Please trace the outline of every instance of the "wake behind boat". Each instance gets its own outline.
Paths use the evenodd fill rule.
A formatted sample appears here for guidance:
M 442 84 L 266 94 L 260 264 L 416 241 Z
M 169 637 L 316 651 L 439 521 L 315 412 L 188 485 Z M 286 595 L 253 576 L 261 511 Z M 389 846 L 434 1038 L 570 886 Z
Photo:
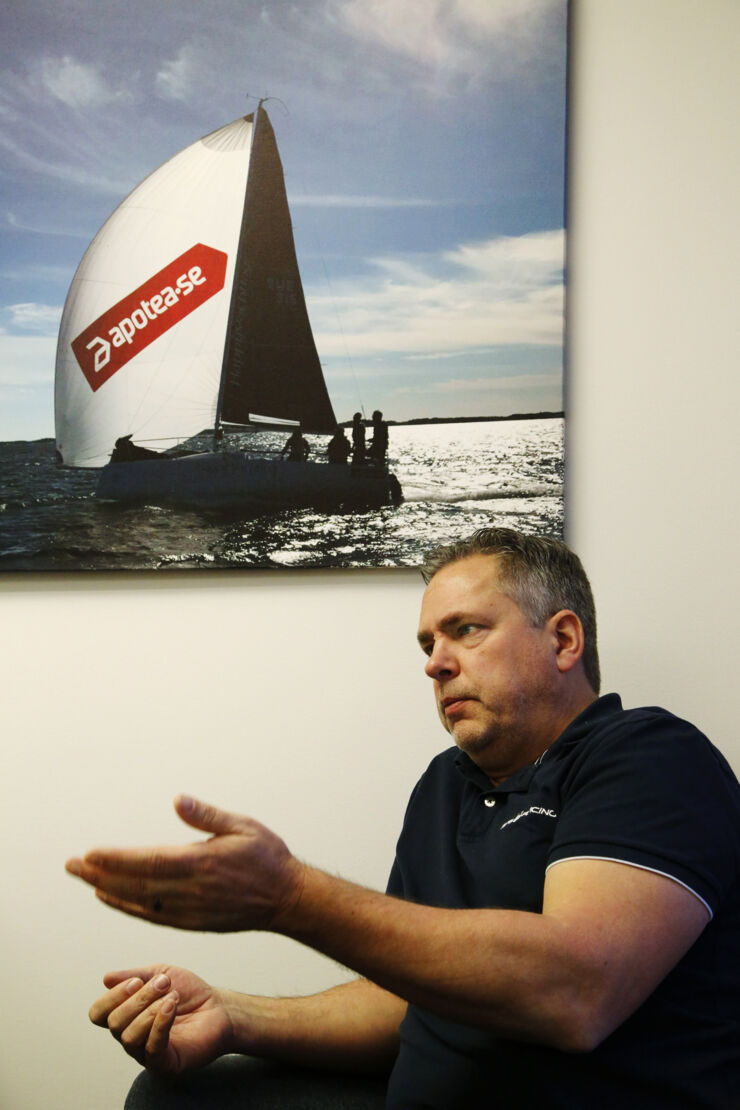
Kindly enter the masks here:
M 108 500 L 219 508 L 278 509 L 304 506 L 380 506 L 401 501 L 400 483 L 383 465 L 343 465 L 311 461 L 282 462 L 220 447 L 225 428 L 274 425 L 330 435 L 337 426 L 311 330 L 297 262 L 282 167 L 272 126 L 261 102 L 255 113 L 234 121 L 176 154 L 132 191 L 101 228 L 85 254 L 70 287 L 59 333 L 55 386 L 56 457 L 66 466 L 102 468 L 97 495 Z M 213 428 L 213 450 L 189 453 L 177 448 L 206 428 Z

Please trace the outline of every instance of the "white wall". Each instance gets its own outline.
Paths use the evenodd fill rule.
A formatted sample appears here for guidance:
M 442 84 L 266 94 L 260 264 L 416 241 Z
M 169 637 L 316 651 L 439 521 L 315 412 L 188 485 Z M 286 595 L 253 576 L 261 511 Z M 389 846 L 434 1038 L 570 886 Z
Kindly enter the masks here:
M 207 937 L 155 928 L 107 911 L 61 870 L 65 858 L 95 844 L 189 839 L 168 807 L 177 790 L 191 791 L 270 823 L 307 859 L 369 884 L 383 885 L 408 790 L 430 756 L 443 744 L 412 637 L 421 585 L 413 572 L 386 572 L 107 577 L 7 576 L 1 580 L 3 785 L 2 1008 L 0 1012 L 0 1106 L 5 1110 L 118 1110 L 136 1067 L 84 1016 L 104 970 L 160 958 L 189 965 L 215 981 L 263 991 L 306 991 L 338 980 L 343 973 L 324 960 L 274 937 Z M 738 241 L 734 50 L 740 29 L 737 0 L 579 0 L 575 10 L 573 148 L 571 174 L 569 536 L 591 573 L 599 607 L 605 686 L 620 689 L 627 703 L 661 702 L 704 726 L 740 770 L 735 678 L 740 622 L 738 599 L 736 307 Z
M 740 642 L 737 567 L 740 544 L 737 483 L 740 467 L 738 290 L 740 246 L 738 207 L 737 48 L 740 41 L 740 6 L 733 0 L 585 0 L 576 3 L 574 77 L 574 157 L 570 202 L 570 337 L 569 538 L 589 569 L 600 615 L 603 667 L 609 685 L 621 687 L 630 703 L 664 703 L 704 727 L 740 768 L 736 675 Z

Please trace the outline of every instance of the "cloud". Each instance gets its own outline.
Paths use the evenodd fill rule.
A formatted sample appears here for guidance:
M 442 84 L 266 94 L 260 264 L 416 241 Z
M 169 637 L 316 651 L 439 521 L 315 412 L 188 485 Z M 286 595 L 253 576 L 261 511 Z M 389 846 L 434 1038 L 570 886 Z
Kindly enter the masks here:
M 87 170 L 81 165 L 70 164 L 59 161 L 50 161 L 40 157 L 26 149 L 7 135 L 0 134 L 0 146 L 13 155 L 20 165 L 24 168 L 51 178 L 75 185 L 87 187 L 96 192 L 118 197 L 121 195 L 121 182 Z
M 436 78 L 429 86 L 429 92 L 444 93 L 452 90 L 449 81 L 454 79 L 474 82 L 486 73 L 518 66 L 536 54 L 542 54 L 546 24 L 551 13 L 564 10 L 561 0 L 327 0 L 327 15 L 351 36 L 415 65 Z M 496 58 L 496 67 L 491 65 L 493 54 Z
M 121 196 L 121 179 L 99 173 L 99 166 L 106 164 L 111 125 L 110 104 L 114 102 L 120 105 L 131 103 L 132 96 L 128 89 L 118 87 L 104 77 L 102 66 L 80 62 L 70 54 L 56 55 L 45 54 L 27 59 L 23 71 L 4 70 L 0 86 L 0 118 L 4 124 L 0 136 L 0 146 L 10 157 L 10 166 L 34 176 L 39 175 L 104 194 Z M 110 168 L 114 161 L 108 156 L 107 163 Z
M 58 284 L 62 293 L 66 293 L 73 271 L 68 264 L 49 262 L 31 262 L 7 259 L 0 259 L 0 277 L 13 282 L 41 282 Z
M 41 59 L 38 75 L 39 82 L 52 96 L 68 106 L 77 109 L 114 98 L 94 67 L 77 62 L 67 55 L 62 58 L 46 57 Z
M 412 58 L 427 65 L 442 66 L 457 65 L 458 45 L 444 34 L 444 17 L 440 0 L 352 0 L 339 0 L 331 6 L 339 24 L 357 38 L 372 42 L 390 52 Z
M 10 328 L 26 331 L 34 331 L 56 336 L 61 318 L 62 307 L 29 302 L 10 305 L 3 310 L 3 315 L 10 316 Z
M 482 34 L 490 39 L 501 36 L 511 39 L 529 37 L 535 34 L 543 18 L 554 9 L 561 6 L 559 0 L 455 0 L 451 8 L 460 26 L 465 28 L 467 34 Z
M 439 362 L 445 360 L 456 360 L 464 357 L 468 359 L 480 355 L 485 355 L 490 354 L 490 347 L 484 347 L 479 349 L 473 348 L 468 348 L 454 349 L 443 352 L 424 352 L 407 354 L 405 357 L 407 362 Z
M 17 123 L 31 120 L 54 108 L 72 110 L 76 112 L 92 109 L 96 113 L 114 103 L 129 103 L 134 99 L 128 87 L 113 82 L 104 74 L 104 66 L 80 61 L 71 54 L 51 54 L 47 52 L 26 58 L 22 70 L 5 69 L 0 87 L 0 116 Z
M 514 282 L 520 285 L 524 282 L 551 280 L 561 272 L 564 264 L 564 232 L 559 229 L 546 232 L 529 233 L 519 236 L 500 237 L 481 243 L 465 244 L 446 254 L 449 260 L 467 269 L 493 277 L 502 282 Z
M 32 85 L 43 90 L 53 98 L 68 107 L 77 110 L 92 107 L 97 108 L 115 101 L 129 98 L 128 90 L 116 88 L 107 82 L 101 74 L 99 67 L 78 61 L 69 54 L 61 56 L 46 55 L 32 62 L 29 66 L 29 78 Z
M 8 226 L 17 231 L 27 231 L 35 234 L 68 237 L 89 241 L 89 231 L 77 231 L 67 228 L 55 227 L 40 221 L 29 222 L 18 218 L 12 211 L 6 211 L 6 219 Z
M 354 357 L 393 352 L 409 356 L 454 353 L 512 345 L 537 346 L 561 346 L 563 334 L 564 287 L 562 277 L 564 232 L 556 231 L 470 243 L 440 254 L 374 260 L 375 274 L 335 286 L 333 297 L 309 293 L 310 310 L 319 349 L 325 356 L 349 354 Z
M 156 75 L 155 84 L 158 93 L 165 99 L 177 101 L 186 101 L 194 87 L 203 67 L 198 64 L 197 48 L 190 43 L 181 48 L 176 57 L 164 63 Z

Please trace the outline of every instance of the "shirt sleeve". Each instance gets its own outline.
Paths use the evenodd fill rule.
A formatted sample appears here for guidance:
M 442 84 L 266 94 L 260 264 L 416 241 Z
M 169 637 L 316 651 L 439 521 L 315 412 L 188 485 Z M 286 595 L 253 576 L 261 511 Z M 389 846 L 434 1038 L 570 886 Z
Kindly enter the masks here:
M 562 806 L 548 860 L 548 867 L 573 858 L 597 858 L 622 862 L 664 874 L 690 889 L 714 915 L 740 873 L 740 787 L 725 759 L 695 727 L 662 711 L 643 710 L 629 715 L 629 721 L 611 727 L 586 747 L 583 756 L 576 760 L 563 785 Z
M 395 857 L 391 869 L 386 887 L 386 894 L 399 898 L 403 898 L 407 896 L 406 884 L 404 880 L 404 871 L 399 852 L 399 848 L 404 830 L 406 826 L 411 808 L 418 794 L 423 780 L 423 776 L 415 785 L 409 798 L 405 812 L 401 835 L 398 842 Z
M 389 895 L 401 898 L 404 898 L 404 886 L 398 861 L 394 860 L 390 873 L 385 892 Z

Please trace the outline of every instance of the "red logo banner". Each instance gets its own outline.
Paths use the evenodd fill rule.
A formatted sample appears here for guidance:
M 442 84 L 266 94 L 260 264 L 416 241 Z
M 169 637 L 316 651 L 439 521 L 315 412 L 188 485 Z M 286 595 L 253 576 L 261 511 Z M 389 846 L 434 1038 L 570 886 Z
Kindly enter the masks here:
M 72 341 L 71 346 L 80 367 L 91 388 L 94 392 L 122 367 L 155 340 L 221 290 L 224 285 L 227 260 L 226 253 L 202 244 L 196 244 L 110 308 L 86 328 Z

